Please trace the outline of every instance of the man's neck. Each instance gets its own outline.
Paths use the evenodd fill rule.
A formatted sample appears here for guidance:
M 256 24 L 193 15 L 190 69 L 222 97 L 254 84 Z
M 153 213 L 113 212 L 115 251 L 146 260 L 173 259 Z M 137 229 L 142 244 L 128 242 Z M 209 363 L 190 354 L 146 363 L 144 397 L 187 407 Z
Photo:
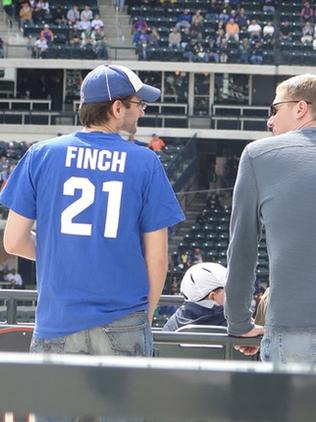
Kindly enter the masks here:
M 310 128 L 312 127 L 316 129 L 316 120 L 314 119 L 310 120 L 307 120 L 307 121 L 300 124 L 296 129 L 297 130 L 306 128 Z
M 88 132 L 95 132 L 112 133 L 117 133 L 119 132 L 117 128 L 116 128 L 112 125 L 108 123 L 109 124 L 99 125 L 92 125 L 88 127 L 86 125 L 83 130 L 83 131 Z

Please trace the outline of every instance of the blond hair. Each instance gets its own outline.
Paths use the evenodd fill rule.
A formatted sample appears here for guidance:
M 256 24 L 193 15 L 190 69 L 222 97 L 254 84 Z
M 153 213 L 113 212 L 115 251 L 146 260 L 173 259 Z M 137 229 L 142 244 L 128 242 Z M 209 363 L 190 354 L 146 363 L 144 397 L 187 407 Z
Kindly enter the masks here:
M 316 118 L 316 75 L 310 74 L 304 74 L 292 77 L 280 83 L 277 87 L 276 92 L 284 91 L 289 100 L 299 101 L 300 100 L 304 100 L 308 103 L 311 103 L 311 113 L 313 114 L 313 118 Z

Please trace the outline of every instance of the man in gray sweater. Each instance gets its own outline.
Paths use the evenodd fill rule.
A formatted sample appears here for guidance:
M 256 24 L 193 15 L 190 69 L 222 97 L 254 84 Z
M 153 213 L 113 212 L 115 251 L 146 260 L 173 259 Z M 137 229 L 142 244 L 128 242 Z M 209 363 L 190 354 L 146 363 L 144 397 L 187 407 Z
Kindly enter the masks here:
M 260 140 L 247 145 L 242 154 L 234 191 L 228 254 L 228 273 L 225 310 L 229 333 L 234 336 L 253 337 L 263 334 L 263 327 L 255 325 L 251 317 L 250 304 L 253 292 L 257 259 L 257 247 L 263 225 L 265 228 L 270 267 L 270 295 L 264 335 L 261 345 L 261 357 L 263 361 L 316 363 L 316 75 L 306 74 L 290 78 L 278 85 L 267 125 L 275 136 Z M 250 355 L 258 351 L 252 347 L 239 347 L 240 352 Z

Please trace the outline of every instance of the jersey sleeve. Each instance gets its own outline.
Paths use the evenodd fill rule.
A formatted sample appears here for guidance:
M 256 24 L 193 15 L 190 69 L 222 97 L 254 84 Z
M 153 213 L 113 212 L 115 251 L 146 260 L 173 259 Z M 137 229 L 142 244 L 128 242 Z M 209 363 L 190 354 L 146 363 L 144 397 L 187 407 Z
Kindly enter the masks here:
M 166 227 L 170 227 L 184 220 L 185 218 L 182 210 L 163 168 L 160 162 L 157 158 L 152 176 L 145 193 L 143 209 L 141 215 L 141 225 L 140 225 L 142 232 L 149 232 L 158 230 Z
M 27 218 L 36 219 L 36 192 L 31 173 L 32 153 L 33 149 L 31 147 L 21 159 L 18 163 L 17 166 L 11 174 L 6 185 L 0 195 L 0 202 L 5 206 L 17 213 Z

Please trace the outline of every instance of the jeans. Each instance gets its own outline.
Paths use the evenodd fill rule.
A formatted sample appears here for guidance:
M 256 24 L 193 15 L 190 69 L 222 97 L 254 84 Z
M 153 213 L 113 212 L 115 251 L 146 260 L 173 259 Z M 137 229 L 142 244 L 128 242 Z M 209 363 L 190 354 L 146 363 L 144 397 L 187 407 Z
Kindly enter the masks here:
M 136 312 L 109 324 L 91 329 L 84 330 L 67 336 L 49 339 L 41 339 L 33 337 L 30 348 L 30 353 L 67 353 L 95 355 L 122 356 L 143 356 L 151 357 L 153 354 L 153 338 L 149 322 L 145 310 L 140 312 Z M 76 422 L 79 418 L 68 418 L 44 416 L 35 415 L 36 422 Z M 103 422 L 142 422 L 139 418 L 134 419 L 110 418 L 102 417 L 97 420 Z
M 296 330 L 292 329 L 276 329 L 268 327 L 265 327 L 265 332 L 261 344 L 260 352 L 261 360 L 265 362 L 282 363 L 282 364 L 289 363 L 297 363 L 316 364 L 316 329 L 306 331 L 299 329 Z
M 153 348 L 153 342 L 151 330 L 147 317 L 147 312 L 141 311 L 129 315 L 106 325 L 90 329 L 80 331 L 73 334 L 57 338 L 43 339 L 33 337 L 30 348 L 30 353 L 75 353 L 93 355 L 126 356 L 152 356 Z

